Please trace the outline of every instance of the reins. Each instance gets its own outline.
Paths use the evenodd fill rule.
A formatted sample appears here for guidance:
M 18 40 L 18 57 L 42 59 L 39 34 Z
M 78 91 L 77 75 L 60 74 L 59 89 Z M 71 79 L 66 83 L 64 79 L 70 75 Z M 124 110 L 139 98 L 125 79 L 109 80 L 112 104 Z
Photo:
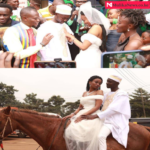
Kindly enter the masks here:
M 61 118 L 61 123 L 60 124 L 54 137 L 48 149 L 49 150 L 50 150 L 55 139 L 58 133 L 58 131 L 59 131 L 62 124 L 62 120 Z
M 54 137 L 51 143 L 49 148 L 47 149 L 50 150 L 55 139 L 58 133 L 58 131 L 59 131 L 62 124 L 62 120 L 63 121 L 61 118 L 61 122 Z M 67 118 L 65 122 L 64 129 L 65 132 L 66 126 L 67 124 L 70 119 L 71 118 Z
M 13 132 L 13 129 L 11 120 L 9 115 L 3 114 L 8 117 L 7 118 L 7 119 L 3 129 L 1 133 L 0 134 L 1 138 L 0 136 L 0 145 L 2 149 L 3 150 L 4 150 L 3 147 L 2 143 L 4 136 L 6 128 L 8 123 L 10 122 L 10 124 L 12 132 Z

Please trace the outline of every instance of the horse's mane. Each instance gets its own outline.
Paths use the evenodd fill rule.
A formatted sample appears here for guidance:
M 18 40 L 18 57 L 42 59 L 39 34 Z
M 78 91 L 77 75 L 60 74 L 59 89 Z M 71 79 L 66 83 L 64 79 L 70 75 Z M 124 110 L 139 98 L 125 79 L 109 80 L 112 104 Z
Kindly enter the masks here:
M 22 112 L 30 114 L 39 115 L 45 117 L 58 118 L 62 118 L 58 115 L 52 115 L 44 114 L 44 112 L 38 112 L 34 110 L 22 109 L 17 109 L 19 110 L 13 109 L 11 109 L 11 112 Z M 5 109 L 2 110 L 5 111 Z

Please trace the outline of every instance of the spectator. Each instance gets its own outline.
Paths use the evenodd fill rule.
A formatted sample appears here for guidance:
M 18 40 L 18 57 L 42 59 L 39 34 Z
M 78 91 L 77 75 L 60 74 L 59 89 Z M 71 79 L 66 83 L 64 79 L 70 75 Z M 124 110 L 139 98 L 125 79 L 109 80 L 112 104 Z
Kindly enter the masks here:
M 148 31 L 143 32 L 141 37 L 143 41 L 143 44 L 146 45 L 150 44 L 150 30 L 146 30 Z
M 141 46 L 143 45 L 143 41 L 142 40 L 136 31 L 136 30 L 139 25 L 144 25 L 146 22 L 145 17 L 142 11 L 138 9 L 137 10 L 129 9 L 131 10 L 127 9 L 122 12 L 121 12 L 118 23 L 117 24 L 117 32 L 122 33 L 120 37 L 117 45 L 114 51 L 123 51 L 132 50 L 136 50 Z
M 113 20 L 113 22 L 111 22 L 111 27 L 109 29 L 109 33 L 107 37 L 106 47 L 106 51 L 108 52 L 113 51 L 117 44 L 120 37 L 121 33 L 118 33 L 116 30 L 116 26 L 117 20 L 120 14 L 123 10 L 121 9 L 109 9 L 108 14 L 108 16 L 107 16 L 109 20 Z
M 10 17 L 12 14 L 12 10 L 11 6 L 10 6 L 6 4 L 0 4 L 0 27 L 9 27 L 14 25 L 20 22 L 16 21 L 15 21 L 10 18 Z
M 146 66 L 146 61 L 144 57 L 141 55 L 137 55 L 136 54 L 135 59 L 137 63 L 134 67 L 135 68 L 144 68 L 145 64 Z
M 16 21 L 20 21 L 20 14 L 21 8 L 19 8 L 19 0 L 7 0 L 6 3 L 12 7 L 13 11 L 13 15 L 11 16 L 11 20 L 12 19 Z
M 5 46 L 6 50 L 12 52 L 10 53 L 15 53 L 14 56 L 19 55 L 20 55 L 21 60 L 20 63 L 20 67 L 23 68 L 33 68 L 34 66 L 34 62 L 37 58 L 36 57 L 36 53 L 43 47 L 48 44 L 52 37 L 50 34 L 47 34 L 41 41 L 42 43 L 36 45 L 35 43 L 36 30 L 31 26 L 37 26 L 39 22 L 39 15 L 37 11 L 34 7 L 26 7 L 21 10 L 21 15 L 22 21 L 18 24 L 7 29 L 5 33 L 3 38 L 4 40 L 4 48 Z
M 4 4 L 0 4 L 0 50 L 4 49 L 3 48 L 2 39 L 5 32 L 7 28 L 16 24 L 20 22 L 16 21 L 15 21 L 10 18 L 10 17 L 12 14 L 12 9 L 10 5 Z
M 70 28 L 73 32 L 75 37 L 80 41 L 81 34 L 82 36 L 85 32 L 86 34 L 86 31 L 81 31 L 80 33 L 79 29 L 82 27 L 80 26 L 84 27 L 84 23 L 82 21 L 82 24 L 80 24 L 77 22 L 78 16 L 78 12 L 81 5 L 87 2 L 87 0 L 76 0 L 76 9 L 74 9 L 73 13 L 72 11 L 72 16 L 70 18 L 67 23 L 70 27 Z M 77 55 L 78 54 L 80 50 L 79 51 L 79 47 L 77 47 L 74 43 L 73 45 L 69 45 L 69 47 L 71 55 L 73 61 Z
M 41 7 L 41 0 L 30 0 L 30 6 L 36 8 L 34 9 L 39 10 Z
M 54 0 L 52 4 L 51 3 L 48 7 L 41 9 L 38 10 L 38 11 L 40 15 L 40 17 L 46 18 L 46 20 L 52 20 L 55 14 L 56 6 L 59 5 L 64 4 L 64 1 L 62 0 Z

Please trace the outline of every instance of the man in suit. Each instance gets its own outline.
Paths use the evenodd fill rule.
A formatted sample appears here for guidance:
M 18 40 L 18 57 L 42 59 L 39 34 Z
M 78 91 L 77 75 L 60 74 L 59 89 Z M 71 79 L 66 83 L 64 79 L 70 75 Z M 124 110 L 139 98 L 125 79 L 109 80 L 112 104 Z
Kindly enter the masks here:
M 34 61 L 38 60 L 37 59 L 37 57 L 36 53 L 49 43 L 49 41 L 54 37 L 49 33 L 43 37 L 43 38 L 39 44 L 36 44 L 35 38 L 37 33 L 36 29 L 32 28 L 33 26 L 37 26 L 39 22 L 39 15 L 37 11 L 34 7 L 30 7 L 30 6 L 22 9 L 20 14 L 21 16 L 22 21 L 18 24 L 7 29 L 5 32 L 4 37 L 3 35 L 4 46 L 6 50 L 12 53 L 14 53 L 14 56 L 20 55 L 21 60 L 20 63 L 20 68 L 34 68 Z

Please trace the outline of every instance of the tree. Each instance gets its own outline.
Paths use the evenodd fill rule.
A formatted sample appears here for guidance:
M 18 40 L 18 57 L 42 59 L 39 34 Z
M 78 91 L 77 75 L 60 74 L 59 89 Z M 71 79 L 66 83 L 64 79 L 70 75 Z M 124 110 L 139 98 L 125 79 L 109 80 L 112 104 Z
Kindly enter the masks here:
M 14 86 L 9 86 L 1 82 L 0 85 L 0 106 L 2 107 L 8 105 L 15 105 L 17 102 L 15 95 L 15 92 L 18 92 L 18 90 L 14 89 Z
M 64 102 L 65 102 L 64 98 L 60 97 L 59 95 L 57 96 L 53 95 L 55 96 L 52 96 L 52 97 L 48 99 L 47 106 L 48 104 L 48 109 L 47 109 L 49 112 L 56 113 L 62 116 L 63 114 L 61 110 L 61 107 Z
M 43 105 L 44 100 L 39 98 L 37 98 L 37 94 L 33 93 L 29 94 L 26 94 L 26 97 L 24 99 L 25 103 L 29 105 L 25 106 L 29 109 L 34 109 L 38 111 L 39 111 L 43 110 L 41 109 Z
M 75 102 L 68 102 L 64 105 L 62 107 L 62 111 L 64 116 L 68 115 L 72 113 L 79 107 L 80 101 L 78 100 Z
M 150 116 L 150 93 L 149 93 L 143 89 L 141 88 L 136 89 L 130 96 L 129 94 L 130 98 L 130 101 L 132 114 L 132 118 L 137 117 L 141 117 L 148 116 L 146 117 Z

